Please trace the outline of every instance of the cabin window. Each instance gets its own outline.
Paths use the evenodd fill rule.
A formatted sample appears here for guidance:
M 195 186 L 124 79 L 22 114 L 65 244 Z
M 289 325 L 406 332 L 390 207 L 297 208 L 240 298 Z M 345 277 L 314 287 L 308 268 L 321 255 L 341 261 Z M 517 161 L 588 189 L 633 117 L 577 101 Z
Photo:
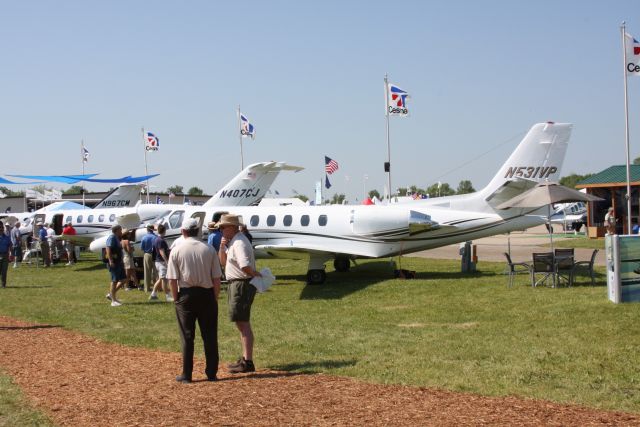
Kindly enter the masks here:
M 267 218 L 267 226 L 274 226 L 276 221 L 276 219 L 275 215 L 269 215 Z
M 82 215 L 78 215 L 76 221 L 78 223 L 82 223 L 83 220 L 83 216 Z
M 72 216 L 70 215 L 66 217 L 66 221 L 64 222 L 68 223 L 72 223 Z
M 320 215 L 318 218 L 318 224 L 321 226 L 326 226 L 327 224 L 327 215 Z
M 250 224 L 253 228 L 254 227 L 258 226 L 259 222 L 259 216 L 257 215 L 253 215 L 250 220 Z
M 88 218 L 88 222 L 91 223 L 92 223 L 94 219 L 94 215 L 89 215 Z
M 287 226 L 291 226 L 292 222 L 292 216 L 290 215 L 285 215 L 283 219 L 283 225 L 289 227 Z
M 105 216 L 106 215 L 102 214 L 100 216 L 99 214 L 98 221 L 99 222 L 101 223 L 104 222 Z
M 182 225 L 183 219 L 184 211 L 176 211 L 170 215 L 169 218 L 169 228 L 174 229 L 179 227 Z
M 109 220 L 110 222 L 114 222 L 116 217 L 116 214 L 111 214 L 109 218 Z
M 300 222 L 302 226 L 308 226 L 310 222 L 310 218 L 309 215 L 302 215 Z

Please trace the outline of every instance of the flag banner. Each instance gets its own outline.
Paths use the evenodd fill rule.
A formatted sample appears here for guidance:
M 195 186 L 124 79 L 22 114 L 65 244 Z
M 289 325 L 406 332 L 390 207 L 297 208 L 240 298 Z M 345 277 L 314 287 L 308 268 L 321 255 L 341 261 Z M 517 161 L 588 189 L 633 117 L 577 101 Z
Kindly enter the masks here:
M 172 192 L 170 192 L 168 196 L 170 200 L 171 199 L 175 197 L 175 194 Z
M 158 151 L 159 147 L 159 138 L 154 135 L 153 133 L 149 132 L 145 132 L 145 149 L 148 151 Z
M 330 175 L 332 174 L 339 169 L 339 167 L 338 163 L 334 160 L 326 156 L 325 157 L 325 172 Z
M 626 62 L 625 66 L 627 75 L 631 75 L 640 76 L 640 43 L 633 37 L 629 34 L 625 32 L 626 58 Z
M 409 113 L 406 103 L 407 99 L 410 97 L 408 93 L 397 86 L 393 84 L 388 84 L 388 88 L 387 99 L 388 103 L 387 108 L 388 115 L 392 115 L 407 116 Z
M 81 148 L 81 152 L 82 160 L 85 164 L 88 160 L 90 152 L 83 146 Z
M 241 123 L 241 127 L 240 131 L 242 138 L 249 137 L 252 139 L 255 139 L 255 127 L 251 124 L 246 116 L 242 114 L 240 114 Z
M 157 195 L 156 200 L 156 204 L 164 204 L 164 201 L 159 197 L 161 196 Z
M 328 189 L 332 188 L 331 187 L 330 180 L 329 182 L 328 175 L 325 175 L 325 187 Z

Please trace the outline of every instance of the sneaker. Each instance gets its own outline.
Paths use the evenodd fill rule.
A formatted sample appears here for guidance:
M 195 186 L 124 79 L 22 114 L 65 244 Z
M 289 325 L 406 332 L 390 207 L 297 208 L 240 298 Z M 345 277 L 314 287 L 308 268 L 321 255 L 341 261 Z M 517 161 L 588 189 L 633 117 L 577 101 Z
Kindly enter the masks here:
M 17 263 L 14 263 L 13 268 L 17 268 L 18 267 Z
M 174 301 L 173 297 L 169 294 L 164 295 L 166 296 L 166 301 L 169 302 L 174 302 Z
M 107 293 L 105 297 L 110 301 L 112 301 L 112 298 L 110 293 Z
M 245 359 L 241 356 L 237 361 L 233 363 L 227 364 L 227 368 L 229 369 L 236 368 L 240 366 L 241 366 L 241 362 Z
M 230 373 L 244 373 L 255 372 L 255 367 L 252 361 L 250 360 L 246 360 L 243 358 L 237 367 L 231 368 L 229 370 Z
M 69 262 L 64 265 L 69 266 L 73 265 L 73 263 Z
M 158 296 L 156 294 L 152 293 L 149 298 L 149 301 L 153 301 L 158 300 Z
M 113 307 L 117 307 L 122 305 L 122 303 L 116 300 L 114 300 L 111 302 L 111 306 Z
M 180 375 L 176 377 L 176 381 L 183 384 L 187 384 L 192 382 L 191 378 L 189 378 L 183 375 Z

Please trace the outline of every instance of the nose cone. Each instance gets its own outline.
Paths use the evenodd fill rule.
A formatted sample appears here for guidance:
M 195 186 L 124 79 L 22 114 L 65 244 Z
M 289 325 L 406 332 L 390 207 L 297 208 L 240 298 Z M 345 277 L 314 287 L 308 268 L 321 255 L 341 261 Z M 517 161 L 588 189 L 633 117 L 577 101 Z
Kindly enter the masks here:
M 90 251 L 97 253 L 101 253 L 102 249 L 106 249 L 106 241 L 108 237 L 109 236 L 105 236 L 98 239 L 93 240 L 90 245 L 89 247 Z

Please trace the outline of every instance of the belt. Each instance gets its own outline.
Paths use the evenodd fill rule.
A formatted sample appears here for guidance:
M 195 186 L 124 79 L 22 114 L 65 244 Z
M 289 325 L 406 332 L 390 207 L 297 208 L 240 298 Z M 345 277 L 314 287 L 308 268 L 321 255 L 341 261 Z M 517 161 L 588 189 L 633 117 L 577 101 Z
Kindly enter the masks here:
M 228 281 L 236 281 L 249 282 L 253 279 L 249 278 L 227 278 Z

